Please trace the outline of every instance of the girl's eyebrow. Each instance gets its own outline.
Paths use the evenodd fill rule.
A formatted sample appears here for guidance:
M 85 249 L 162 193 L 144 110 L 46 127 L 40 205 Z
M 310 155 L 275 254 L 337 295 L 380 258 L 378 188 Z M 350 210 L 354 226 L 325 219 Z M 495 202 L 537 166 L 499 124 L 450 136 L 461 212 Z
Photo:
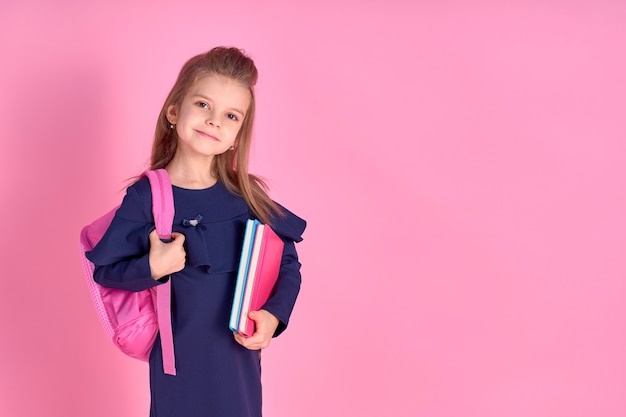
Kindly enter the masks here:
M 200 93 L 197 93 L 193 95 L 196 97 L 201 98 L 208 101 L 213 102 L 213 101 L 211 98 Z M 232 107 L 228 109 L 230 110 L 238 113 L 242 116 L 245 116 L 245 114 L 241 109 L 234 107 Z

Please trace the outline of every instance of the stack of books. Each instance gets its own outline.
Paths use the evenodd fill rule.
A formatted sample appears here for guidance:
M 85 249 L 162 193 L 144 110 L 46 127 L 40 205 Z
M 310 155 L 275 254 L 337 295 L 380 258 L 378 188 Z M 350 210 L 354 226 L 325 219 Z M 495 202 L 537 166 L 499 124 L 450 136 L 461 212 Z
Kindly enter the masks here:
M 261 223 L 257 220 L 247 220 L 238 271 L 229 326 L 232 331 L 248 337 L 254 333 L 255 327 L 254 321 L 249 318 L 248 313 L 262 308 L 269 298 L 278 277 L 284 246 L 283 242 L 269 226 Z

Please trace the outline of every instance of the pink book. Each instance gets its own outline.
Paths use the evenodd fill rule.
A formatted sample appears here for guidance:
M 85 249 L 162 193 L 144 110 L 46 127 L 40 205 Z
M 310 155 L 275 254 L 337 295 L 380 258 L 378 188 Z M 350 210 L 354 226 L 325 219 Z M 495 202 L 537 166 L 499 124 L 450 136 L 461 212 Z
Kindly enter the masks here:
M 250 263 L 240 318 L 239 329 L 239 333 L 247 337 L 251 336 L 255 330 L 255 325 L 254 321 L 248 318 L 249 311 L 255 311 L 261 309 L 267 301 L 271 294 L 278 277 L 283 253 L 284 243 L 269 226 L 260 224 L 257 228 Z

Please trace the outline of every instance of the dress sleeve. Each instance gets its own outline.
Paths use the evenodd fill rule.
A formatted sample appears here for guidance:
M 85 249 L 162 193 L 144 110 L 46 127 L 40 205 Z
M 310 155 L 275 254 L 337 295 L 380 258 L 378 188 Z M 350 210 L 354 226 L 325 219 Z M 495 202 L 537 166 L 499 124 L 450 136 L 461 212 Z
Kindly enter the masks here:
M 127 190 L 126 194 L 109 227 L 104 235 L 92 251 L 86 252 L 86 257 L 95 264 L 94 280 L 102 286 L 133 291 L 141 291 L 161 284 L 152 278 L 149 265 L 149 234 L 154 228 L 151 211 L 151 201 L 142 201 L 135 187 L 131 186 Z
M 264 306 L 263 309 L 269 312 L 279 319 L 279 324 L 274 335 L 275 338 L 286 329 L 300 289 L 301 281 L 300 264 L 295 246 L 295 242 L 303 241 L 301 236 L 306 226 L 306 222 L 302 219 L 284 208 L 285 217 L 272 219 L 272 228 L 281 238 L 284 242 L 284 246 L 281 264 L 278 278 L 271 296 Z

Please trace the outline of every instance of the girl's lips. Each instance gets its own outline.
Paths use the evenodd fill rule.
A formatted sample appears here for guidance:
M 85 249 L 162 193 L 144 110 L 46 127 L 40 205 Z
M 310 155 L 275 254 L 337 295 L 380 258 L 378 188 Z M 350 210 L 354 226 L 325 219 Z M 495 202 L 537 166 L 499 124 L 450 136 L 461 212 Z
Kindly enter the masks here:
M 218 141 L 220 140 L 216 137 L 212 135 L 202 131 L 198 130 L 197 131 L 200 135 L 205 137 L 214 141 Z

